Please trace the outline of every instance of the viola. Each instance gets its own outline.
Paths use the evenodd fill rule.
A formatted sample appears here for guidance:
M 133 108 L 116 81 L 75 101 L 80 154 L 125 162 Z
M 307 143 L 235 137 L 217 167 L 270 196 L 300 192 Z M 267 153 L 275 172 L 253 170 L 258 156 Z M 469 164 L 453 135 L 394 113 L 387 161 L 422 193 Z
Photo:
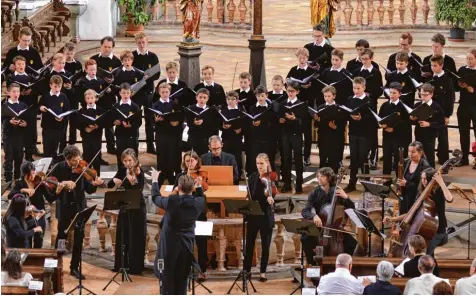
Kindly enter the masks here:
M 203 191 L 207 191 L 208 189 L 208 173 L 207 171 L 193 170 L 189 170 L 187 174 L 191 176 L 194 180 L 199 177 L 203 178 L 202 179 L 202 187 Z

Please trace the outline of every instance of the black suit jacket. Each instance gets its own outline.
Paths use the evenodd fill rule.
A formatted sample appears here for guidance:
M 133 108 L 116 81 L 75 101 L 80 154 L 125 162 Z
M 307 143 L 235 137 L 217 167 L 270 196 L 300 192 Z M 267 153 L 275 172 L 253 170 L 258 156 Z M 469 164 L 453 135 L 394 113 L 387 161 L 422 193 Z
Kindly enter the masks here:
M 423 255 L 419 255 L 417 256 L 416 256 L 412 259 L 404 264 L 404 277 L 412 278 L 419 277 L 421 274 L 419 270 L 418 269 L 418 262 L 419 258 Z M 433 258 L 435 261 L 435 267 L 433 271 L 434 275 L 439 277 L 439 268 L 435 258 Z
M 401 295 L 401 292 L 399 288 L 393 285 L 389 282 L 387 282 L 378 280 L 374 283 L 373 283 L 366 287 L 364 289 L 363 295 Z
M 239 183 L 239 176 L 240 176 L 235 158 L 233 155 L 225 152 L 221 152 L 221 158 L 220 165 L 225 166 L 232 166 L 233 168 L 233 181 L 234 185 L 238 185 Z M 213 156 L 211 152 L 206 153 L 201 156 L 202 165 L 206 165 L 208 166 L 212 165 L 212 156 Z

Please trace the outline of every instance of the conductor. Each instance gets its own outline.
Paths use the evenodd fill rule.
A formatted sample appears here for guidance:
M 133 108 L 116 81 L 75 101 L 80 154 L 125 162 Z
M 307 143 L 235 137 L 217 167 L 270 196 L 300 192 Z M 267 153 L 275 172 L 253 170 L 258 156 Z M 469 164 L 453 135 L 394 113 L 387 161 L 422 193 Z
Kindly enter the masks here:
M 160 188 L 158 184 L 158 179 L 160 172 L 152 170 L 152 186 L 151 193 L 153 202 L 159 207 L 166 211 L 162 223 L 162 229 L 159 241 L 158 249 L 154 265 L 154 272 L 161 282 L 161 294 L 166 295 L 187 295 L 187 280 L 192 264 L 199 270 L 199 266 L 194 257 L 193 252 L 193 247 L 195 243 L 195 224 L 200 214 L 205 210 L 205 200 L 203 196 L 192 196 L 194 188 L 201 189 L 201 178 L 194 179 L 188 175 L 184 175 L 179 178 L 178 183 L 179 194 L 166 197 L 162 197 L 160 193 Z M 164 267 L 163 271 L 159 271 L 158 266 L 158 260 L 164 260 Z

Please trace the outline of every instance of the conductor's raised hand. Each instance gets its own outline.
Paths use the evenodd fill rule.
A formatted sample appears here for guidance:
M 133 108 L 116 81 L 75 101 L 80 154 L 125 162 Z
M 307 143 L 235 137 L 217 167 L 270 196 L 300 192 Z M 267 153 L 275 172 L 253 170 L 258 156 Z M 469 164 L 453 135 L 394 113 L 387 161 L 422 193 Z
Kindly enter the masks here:
M 151 177 L 153 182 L 158 182 L 158 179 L 160 175 L 161 171 L 154 170 L 156 169 L 152 167 L 151 173 Z

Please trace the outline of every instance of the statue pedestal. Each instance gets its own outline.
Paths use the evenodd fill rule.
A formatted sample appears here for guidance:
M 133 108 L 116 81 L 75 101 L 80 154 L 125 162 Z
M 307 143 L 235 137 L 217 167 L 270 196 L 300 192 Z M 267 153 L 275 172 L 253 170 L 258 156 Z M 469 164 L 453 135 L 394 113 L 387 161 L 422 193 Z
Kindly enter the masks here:
M 192 44 L 182 43 L 179 45 L 177 45 L 178 49 L 178 53 L 180 56 L 180 71 L 179 78 L 187 84 L 191 88 L 200 82 L 201 75 L 200 72 L 200 62 L 199 58 L 202 52 L 201 53 L 202 46 L 198 44 Z
M 74 26 L 71 27 L 71 31 L 72 41 L 79 44 L 80 38 L 79 30 L 80 26 L 80 21 L 79 23 L 80 16 L 82 16 L 86 10 L 88 5 L 88 0 L 64 0 L 65 7 L 69 9 L 71 12 L 71 17 L 73 21 L 74 25 Z
M 262 85 L 266 87 L 266 76 L 265 67 L 264 50 L 266 47 L 266 41 L 262 35 L 253 35 L 250 39 L 248 39 L 249 43 L 250 55 L 249 72 L 252 77 L 252 87 L 255 88 L 259 85 Z

